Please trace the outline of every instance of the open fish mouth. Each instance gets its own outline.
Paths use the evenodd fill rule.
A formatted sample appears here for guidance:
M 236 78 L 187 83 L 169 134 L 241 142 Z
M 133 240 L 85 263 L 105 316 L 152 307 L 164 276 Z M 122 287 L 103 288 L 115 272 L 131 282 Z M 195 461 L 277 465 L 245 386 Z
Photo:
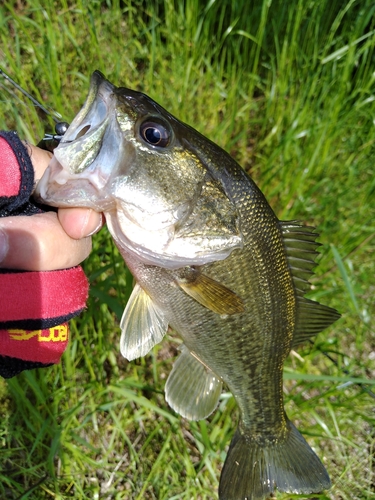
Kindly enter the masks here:
M 105 190 L 112 173 L 109 168 L 98 168 L 98 166 L 108 165 L 108 150 L 114 153 L 112 160 L 116 159 L 116 152 L 121 155 L 122 149 L 119 145 L 122 139 L 121 132 L 116 120 L 114 92 L 116 87 L 106 80 L 99 71 L 95 71 L 92 76 L 89 93 L 84 105 L 72 122 L 55 151 L 52 159 L 43 177 L 36 188 L 35 197 L 41 201 L 58 207 L 85 207 L 94 209 L 98 211 L 106 211 L 114 208 L 115 204 L 110 198 Z M 107 145 L 104 149 L 103 144 Z
M 114 108 L 113 93 L 115 86 L 108 82 L 100 72 L 96 71 L 92 75 L 90 88 L 88 96 L 83 107 L 74 119 L 64 136 L 55 152 L 56 159 L 72 173 L 78 174 L 84 171 L 96 158 L 102 146 L 103 139 L 106 134 L 111 114 Z
M 106 211 L 113 209 L 115 205 L 114 201 L 105 197 L 97 188 L 96 186 L 91 183 L 89 178 L 82 177 L 73 179 L 60 164 L 54 156 L 51 161 L 41 180 L 38 184 L 34 196 L 40 203 L 47 203 L 52 206 L 61 207 L 81 207 L 90 208 L 99 212 Z

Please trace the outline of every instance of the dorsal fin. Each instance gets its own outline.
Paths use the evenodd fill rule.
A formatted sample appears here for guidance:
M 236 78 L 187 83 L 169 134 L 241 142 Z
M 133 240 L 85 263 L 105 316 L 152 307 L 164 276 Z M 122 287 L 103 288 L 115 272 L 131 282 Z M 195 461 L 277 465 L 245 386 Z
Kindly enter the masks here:
M 301 297 L 297 297 L 297 312 L 296 325 L 292 345 L 294 347 L 310 339 L 311 337 L 316 335 L 323 330 L 339 319 L 341 315 L 334 309 L 309 299 Z
M 341 316 L 336 310 L 313 301 L 303 296 L 310 290 L 311 286 L 308 280 L 313 275 L 313 271 L 316 266 L 315 260 L 318 254 L 316 250 L 320 244 L 315 241 L 318 236 L 318 234 L 313 227 L 305 226 L 300 222 L 296 221 L 280 221 L 280 225 L 283 236 L 284 244 L 288 262 L 291 272 L 296 293 L 297 303 L 296 325 L 294 335 L 292 347 L 304 342 L 329 326 Z
M 296 289 L 297 295 L 302 296 L 309 290 L 311 286 L 308 280 L 313 275 L 313 271 L 316 266 L 315 260 L 318 254 L 315 249 L 320 245 L 315 241 L 318 236 L 313 227 L 305 226 L 301 223 L 297 221 L 280 221 L 281 230 L 283 235 L 284 244 L 290 269 L 291 269 L 294 285 Z

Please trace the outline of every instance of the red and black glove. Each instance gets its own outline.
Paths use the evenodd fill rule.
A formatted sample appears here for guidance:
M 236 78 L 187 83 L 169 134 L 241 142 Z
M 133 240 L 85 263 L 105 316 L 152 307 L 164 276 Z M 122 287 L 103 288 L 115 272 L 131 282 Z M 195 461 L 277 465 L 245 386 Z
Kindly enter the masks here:
M 0 376 L 7 378 L 15 376 L 23 370 L 49 366 L 58 362 L 68 343 L 69 335 L 68 320 L 77 315 L 84 309 L 88 294 L 88 282 L 81 266 L 68 269 L 52 271 L 34 272 L 0 269 Z M 15 132 L 0 132 L 0 217 L 24 215 L 30 216 L 44 212 L 30 198 L 34 183 L 34 170 L 26 148 Z

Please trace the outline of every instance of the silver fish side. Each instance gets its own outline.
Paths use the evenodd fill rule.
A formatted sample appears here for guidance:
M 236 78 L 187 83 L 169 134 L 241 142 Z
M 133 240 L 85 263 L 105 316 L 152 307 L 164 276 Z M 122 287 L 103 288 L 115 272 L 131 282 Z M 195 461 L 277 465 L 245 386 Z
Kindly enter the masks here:
M 193 129 L 182 123 L 144 94 L 112 85 L 98 72 L 94 72 L 87 101 L 71 125 L 55 153 L 55 157 L 38 188 L 39 197 L 45 202 L 57 206 L 87 206 L 105 213 L 109 229 L 126 263 L 137 282 L 121 321 L 120 351 L 128 360 L 145 355 L 155 344 L 161 341 L 169 325 L 184 339 L 181 352 L 166 383 L 166 399 L 174 410 L 189 419 L 203 419 L 216 408 L 223 383 L 230 389 L 240 409 L 240 422 L 231 444 L 221 476 L 219 491 L 220 500 L 260 500 L 276 490 L 292 493 L 315 493 L 331 487 L 329 477 L 322 463 L 286 415 L 283 403 L 283 364 L 291 349 L 315 335 L 338 319 L 337 311 L 303 297 L 310 287 L 308 280 L 313 272 L 317 243 L 315 230 L 296 221 L 286 222 L 279 221 L 259 189 L 251 179 L 227 153 Z

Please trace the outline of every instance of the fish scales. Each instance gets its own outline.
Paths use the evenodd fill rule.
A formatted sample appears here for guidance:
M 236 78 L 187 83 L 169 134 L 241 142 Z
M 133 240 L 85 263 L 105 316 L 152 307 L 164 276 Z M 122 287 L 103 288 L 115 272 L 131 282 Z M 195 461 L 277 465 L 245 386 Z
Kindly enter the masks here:
M 221 476 L 219 490 L 219 500 L 260 500 L 277 490 L 293 493 L 315 493 L 330 487 L 330 479 L 322 463 L 287 417 L 283 405 L 283 364 L 291 349 L 333 323 L 340 316 L 336 311 L 304 298 L 316 255 L 315 231 L 298 222 L 280 222 L 258 187 L 227 153 L 190 127 L 182 123 L 145 95 L 112 85 L 99 72 L 95 71 L 86 103 L 69 128 L 38 188 L 40 198 L 45 202 L 57 206 L 87 206 L 105 213 L 109 229 L 125 261 L 137 282 L 121 321 L 121 353 L 130 360 L 145 354 L 162 339 L 169 325 L 178 332 L 183 341 L 181 352 L 166 383 L 166 398 L 170 406 L 186 418 L 195 419 L 205 418 L 216 408 L 223 382 L 232 393 L 240 409 L 240 421 L 230 446 Z
M 275 407 L 275 401 L 282 402 L 282 364 L 290 350 L 295 314 L 295 302 L 292 283 L 281 238 L 281 232 L 277 225 L 277 220 L 264 198 L 255 185 L 249 186 L 249 179 L 239 171 L 237 181 L 232 188 L 232 197 L 239 209 L 243 223 L 241 228 L 246 242 L 244 251 L 235 250 L 226 260 L 203 267 L 202 272 L 228 287 L 244 299 L 246 313 L 240 316 L 230 316 L 224 319 L 196 302 L 173 285 L 174 281 L 165 270 L 153 267 L 132 268 L 129 257 L 125 259 L 141 285 L 164 311 L 170 324 L 181 336 L 189 349 L 196 352 L 201 360 L 227 383 L 242 411 L 243 419 L 255 433 L 266 432 L 275 436 L 275 425 L 283 424 L 282 403 Z M 276 370 L 279 376 L 273 391 L 269 387 L 269 376 L 262 377 L 262 372 L 267 374 Z M 242 376 L 236 377 L 237 371 Z
M 181 336 L 189 349 L 195 352 L 204 363 L 227 383 L 242 411 L 242 418 L 254 432 L 267 432 L 273 435 L 283 416 L 279 405 L 275 407 L 275 401 L 282 401 L 282 364 L 290 349 L 295 312 L 294 297 L 292 290 L 292 283 L 281 241 L 281 236 L 274 217 L 270 217 L 270 221 L 256 227 L 256 231 L 243 227 L 243 233 L 252 233 L 247 242 L 245 252 L 236 250 L 224 261 L 203 267 L 202 272 L 228 287 L 244 299 L 246 313 L 240 316 L 229 316 L 224 319 L 199 304 L 173 285 L 174 281 L 165 270 L 157 268 L 130 269 L 138 277 L 138 281 L 154 300 L 157 304 L 162 296 L 164 302 L 159 304 L 164 310 L 170 324 Z M 256 210 L 256 204 L 263 201 L 250 199 L 246 207 L 243 199 L 249 192 L 239 193 L 238 201 L 244 208 L 246 218 Z M 269 371 L 278 373 L 278 380 L 273 389 L 269 387 Z M 280 247 L 279 253 L 265 251 L 269 244 L 274 245 L 276 241 Z M 276 276 L 273 269 L 281 269 Z M 262 377 L 262 372 L 268 375 Z M 259 400 L 259 405 L 253 403 Z

